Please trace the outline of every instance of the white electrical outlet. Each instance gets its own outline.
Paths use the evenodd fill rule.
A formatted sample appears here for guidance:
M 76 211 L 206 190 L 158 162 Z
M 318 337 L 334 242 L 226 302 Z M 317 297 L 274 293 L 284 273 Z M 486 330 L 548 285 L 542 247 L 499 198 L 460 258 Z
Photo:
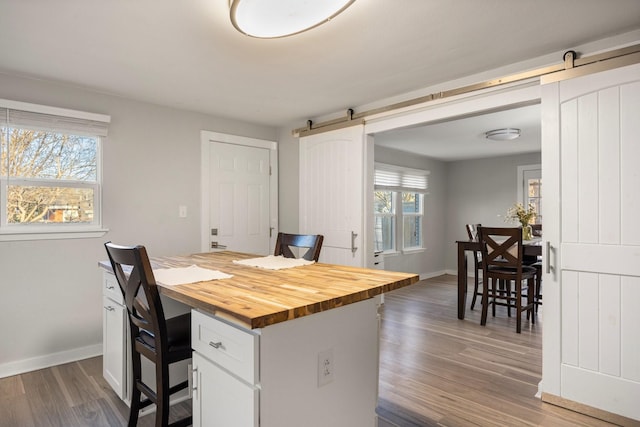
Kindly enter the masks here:
M 318 355 L 318 387 L 323 386 L 333 381 L 334 371 L 333 348 L 320 352 Z

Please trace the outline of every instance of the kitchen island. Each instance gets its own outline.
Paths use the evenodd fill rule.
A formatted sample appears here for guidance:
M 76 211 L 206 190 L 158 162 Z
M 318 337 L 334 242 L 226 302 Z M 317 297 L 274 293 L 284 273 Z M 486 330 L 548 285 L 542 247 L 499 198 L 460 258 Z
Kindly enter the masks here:
M 260 426 L 264 427 L 317 426 L 374 427 L 376 422 L 375 408 L 377 404 L 380 295 L 417 282 L 418 275 L 318 263 L 311 265 L 280 270 L 268 270 L 236 264 L 232 261 L 256 257 L 252 255 L 233 252 L 218 252 L 173 257 L 151 258 L 152 268 L 187 267 L 193 265 L 234 275 L 228 279 L 169 286 L 159 283 L 160 293 L 192 308 L 193 384 L 194 426 Z M 108 263 L 101 263 L 102 268 L 109 269 Z

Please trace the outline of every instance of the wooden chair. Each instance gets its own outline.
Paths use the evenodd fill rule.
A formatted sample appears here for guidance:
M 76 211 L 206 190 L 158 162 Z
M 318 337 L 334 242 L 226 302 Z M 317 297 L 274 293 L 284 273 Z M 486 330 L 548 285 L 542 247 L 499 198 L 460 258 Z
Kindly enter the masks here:
M 323 241 L 323 235 L 311 235 L 289 234 L 280 232 L 278 234 L 274 252 L 274 256 L 282 255 L 286 258 L 297 258 L 291 249 L 292 247 L 303 248 L 309 248 L 302 257 L 303 258 L 310 261 L 318 261 Z
M 191 317 L 189 313 L 166 320 L 157 287 L 145 247 L 141 246 L 128 247 L 115 245 L 109 242 L 105 246 L 114 272 L 124 296 L 129 320 L 133 375 L 131 387 L 131 404 L 128 427 L 136 427 L 140 409 L 153 404 L 157 405 L 155 427 L 178 427 L 192 425 L 192 416 L 188 416 L 169 425 L 169 399 L 170 395 L 189 386 L 187 380 L 170 388 L 169 373 L 169 364 L 191 358 Z M 141 354 L 155 364 L 155 391 L 142 381 Z M 146 399 L 140 400 L 143 393 Z
M 473 310 L 478 296 L 482 297 L 482 293 L 479 289 L 480 280 L 479 277 L 479 272 L 482 271 L 482 267 L 481 254 L 476 251 L 473 252 L 474 264 L 474 290 L 470 307 L 471 310 Z M 468 235 L 469 239 L 474 241 L 478 241 L 478 235 L 477 230 L 482 224 L 466 224 L 466 228 Z
M 536 272 L 535 268 L 523 265 L 522 261 L 523 255 L 522 232 L 521 228 L 507 228 L 479 227 L 478 234 L 481 245 L 483 272 L 483 291 L 481 325 L 486 325 L 489 304 L 493 304 L 493 313 L 495 317 L 495 305 L 506 305 L 509 309 L 514 306 L 516 310 L 516 332 L 521 333 L 521 313 L 525 310 L 532 323 L 535 323 L 534 294 Z M 527 301 L 525 305 L 522 304 L 524 279 L 527 281 L 526 292 Z M 513 282 L 515 289 L 511 291 L 511 282 Z M 504 288 L 498 285 L 504 283 Z
M 525 256 L 522 262 L 526 265 L 536 268 L 536 282 L 535 295 L 536 313 L 539 305 L 542 305 L 541 280 L 542 278 L 542 260 L 540 256 L 535 257 L 531 256 Z M 534 237 L 542 237 L 542 224 L 531 224 L 532 229 L 532 233 Z
M 532 231 L 532 235 L 535 237 L 541 237 L 542 235 L 542 224 L 531 224 Z

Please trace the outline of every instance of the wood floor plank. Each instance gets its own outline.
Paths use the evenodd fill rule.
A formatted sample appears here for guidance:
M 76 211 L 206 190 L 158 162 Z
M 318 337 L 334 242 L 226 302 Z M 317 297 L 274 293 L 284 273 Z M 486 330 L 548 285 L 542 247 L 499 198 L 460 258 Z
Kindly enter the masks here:
M 486 326 L 480 326 L 480 309 L 468 310 L 465 320 L 457 320 L 457 277 L 445 276 L 421 281 L 414 285 L 386 294 L 381 323 L 380 398 L 379 411 L 396 420 L 408 420 L 407 427 L 416 419 L 424 425 L 457 426 L 608 426 L 612 424 L 545 403 L 535 397 L 541 379 L 543 314 L 541 309 L 535 325 L 523 320 L 522 334 L 515 333 L 516 316 L 508 317 L 506 308 L 499 306 L 495 318 L 490 315 Z
M 456 276 L 441 276 L 386 294 L 381 324 L 379 402 L 377 411 L 380 418 L 379 427 L 444 427 L 493 426 L 605 427 L 611 424 L 546 403 L 535 397 L 542 371 L 542 332 L 544 316 L 542 310 L 535 326 L 524 323 L 522 334 L 515 334 L 515 319 L 507 316 L 504 309 L 484 327 L 479 325 L 480 313 L 478 309 L 468 312 L 465 320 L 457 319 L 456 303 L 457 283 Z M 130 410 L 116 395 L 102 376 L 102 357 L 96 357 L 47 369 L 0 379 L 0 427 L 124 427 Z M 171 420 L 191 412 L 191 401 L 186 401 L 172 407 Z M 154 427 L 155 413 L 140 417 L 138 427 Z
M 0 427 L 14 427 L 18 426 L 23 427 L 32 427 L 36 425 L 26 396 L 23 393 L 22 395 L 9 397 L 4 397 L 0 399 Z
M 33 418 L 37 426 L 48 427 L 69 427 L 78 425 L 78 421 L 75 417 L 53 373 L 53 369 L 45 369 L 20 375 L 25 386 L 25 392 Z
M 91 383 L 89 378 L 79 364 L 74 362 L 60 365 L 53 367 L 52 370 L 60 385 L 62 391 L 69 402 L 69 407 L 74 407 L 88 402 L 92 402 L 101 397 L 100 394 Z
M 124 420 L 120 415 L 116 413 L 107 400 L 103 398 L 88 401 L 73 407 L 73 411 L 81 426 L 104 427 L 121 426 L 126 424 Z

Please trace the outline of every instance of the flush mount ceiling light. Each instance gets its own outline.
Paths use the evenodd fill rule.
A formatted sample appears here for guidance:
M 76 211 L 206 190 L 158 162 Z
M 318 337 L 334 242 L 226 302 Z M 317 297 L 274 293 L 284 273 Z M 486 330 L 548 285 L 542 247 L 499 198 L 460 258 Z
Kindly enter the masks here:
M 520 136 L 520 129 L 512 128 L 505 128 L 499 129 L 489 131 L 485 133 L 485 137 L 492 140 L 499 141 L 503 141 L 514 140 Z
M 284 37 L 306 31 L 330 20 L 339 14 L 352 4 L 356 0 L 229 0 L 231 21 L 236 29 L 249 36 L 260 38 L 271 38 Z

